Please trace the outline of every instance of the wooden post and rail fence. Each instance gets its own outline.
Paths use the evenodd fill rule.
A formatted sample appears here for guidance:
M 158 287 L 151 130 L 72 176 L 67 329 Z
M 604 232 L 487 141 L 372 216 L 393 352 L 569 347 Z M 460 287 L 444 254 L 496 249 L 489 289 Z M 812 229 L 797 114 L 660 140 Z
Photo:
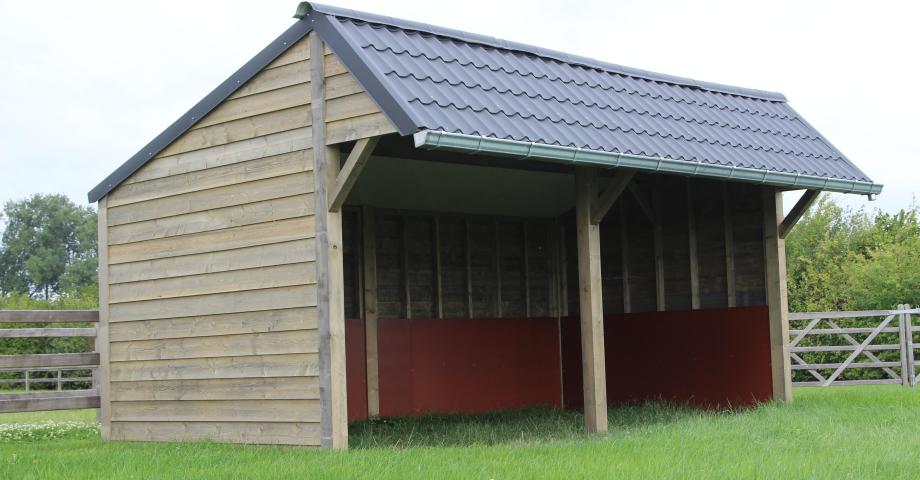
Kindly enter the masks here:
M 21 372 L 23 379 L 0 379 L 2 386 L 21 384 L 25 393 L 0 393 L 0 413 L 49 410 L 98 408 L 100 404 L 95 370 L 99 363 L 99 354 L 94 352 L 0 355 L 0 372 Z M 0 311 L 0 340 L 11 338 L 89 337 L 97 337 L 99 314 L 94 310 L 25 310 L 21 311 Z M 83 323 L 97 325 L 89 328 L 3 328 L 6 323 L 44 324 Z M 91 381 L 92 389 L 64 390 L 62 385 L 70 383 L 86 383 Z M 93 371 L 92 377 L 63 377 L 63 371 Z M 36 384 L 55 384 L 54 391 L 33 391 L 32 386 Z M 50 378 L 31 376 L 35 372 L 54 372 L 54 376 Z
M 920 342 L 914 343 L 913 334 L 920 332 L 920 325 L 915 325 L 915 316 L 920 316 L 920 309 L 901 304 L 896 310 L 790 313 L 790 356 L 793 373 L 802 372 L 808 378 L 793 381 L 794 386 L 828 386 L 874 384 L 898 384 L 913 388 L 920 380 L 916 367 L 915 351 L 920 347 Z M 100 355 L 96 352 L 46 354 L 0 355 L 0 372 L 17 372 L 23 375 L 18 379 L 0 379 L 0 385 L 21 384 L 23 393 L 0 393 L 0 413 L 49 410 L 99 408 L 97 371 Z M 98 337 L 98 310 L 43 310 L 39 311 L 0 311 L 0 340 L 11 338 Z M 4 323 L 48 324 L 75 323 L 96 324 L 89 328 L 3 328 Z M 90 389 L 69 390 L 62 388 L 65 384 L 89 382 L 93 385 Z M 62 372 L 93 371 L 92 377 L 64 377 Z M 54 390 L 33 391 L 35 384 L 54 385 Z M 33 372 L 55 372 L 52 377 L 31 377 Z M 845 375 L 852 371 L 875 372 L 868 375 L 852 375 Z

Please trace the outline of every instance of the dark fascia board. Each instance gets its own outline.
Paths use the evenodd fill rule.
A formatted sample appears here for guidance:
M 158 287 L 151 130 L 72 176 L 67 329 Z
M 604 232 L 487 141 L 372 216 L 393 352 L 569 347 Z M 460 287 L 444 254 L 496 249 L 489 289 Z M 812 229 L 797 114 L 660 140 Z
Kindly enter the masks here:
M 312 29 L 312 23 L 299 20 L 193 107 L 145 146 L 88 193 L 88 201 L 93 204 L 104 197 L 122 182 L 162 151 L 220 104 L 294 44 L 308 34 Z
M 338 28 L 337 21 L 322 11 L 306 8 L 310 5 L 303 1 L 298 7 L 298 13 L 294 16 L 310 23 L 319 36 L 330 48 L 368 94 L 377 104 L 380 109 L 396 127 L 401 135 L 413 135 L 417 130 L 418 124 L 413 120 L 400 102 L 394 97 L 390 91 L 359 55 L 354 46 L 350 45 Z
M 504 50 L 526 53 L 567 63 L 627 76 L 672 84 L 726 94 L 777 102 L 786 102 L 786 97 L 780 93 L 726 85 L 648 71 L 601 61 L 590 58 L 525 44 L 433 25 L 348 9 L 319 4 L 312 2 L 301 2 L 297 9 L 296 18 L 303 18 L 320 13 L 332 16 L 349 18 L 368 23 L 391 26 L 406 30 L 416 31 Z

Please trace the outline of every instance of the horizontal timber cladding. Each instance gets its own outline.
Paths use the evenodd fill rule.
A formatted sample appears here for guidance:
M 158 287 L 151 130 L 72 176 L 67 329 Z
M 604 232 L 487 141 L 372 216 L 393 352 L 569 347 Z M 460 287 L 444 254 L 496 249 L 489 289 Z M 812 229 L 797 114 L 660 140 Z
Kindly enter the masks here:
M 313 162 L 308 51 L 306 38 L 287 51 L 107 196 L 109 351 L 111 439 L 134 440 L 210 440 L 238 442 L 313 445 L 320 444 L 319 364 Z M 359 94 L 348 82 L 340 78 L 334 85 L 344 95 Z
M 602 288 L 605 314 L 655 311 L 658 282 L 664 290 L 664 311 L 765 305 L 764 260 L 760 185 L 694 180 L 670 176 L 636 176 L 633 188 L 623 194 L 600 224 Z M 577 262 L 574 217 L 564 216 L 561 220 L 564 236 L 563 266 L 569 316 L 578 312 Z M 654 222 L 660 216 L 662 251 L 661 279 L 656 272 Z M 734 288 L 733 300 L 729 301 L 729 281 Z M 647 214 L 640 202 L 652 208 L 652 215 Z
M 207 440 L 236 443 L 272 444 L 318 446 L 320 436 L 319 423 L 315 422 L 298 423 L 289 421 L 276 423 L 258 422 L 180 422 L 146 421 L 144 422 L 112 422 L 112 438 L 132 441 L 184 441 Z

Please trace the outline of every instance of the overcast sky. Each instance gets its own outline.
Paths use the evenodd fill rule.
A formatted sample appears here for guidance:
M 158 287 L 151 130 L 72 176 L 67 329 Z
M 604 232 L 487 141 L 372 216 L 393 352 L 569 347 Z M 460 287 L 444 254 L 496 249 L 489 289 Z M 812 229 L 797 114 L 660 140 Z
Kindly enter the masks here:
M 868 203 L 863 196 L 845 196 L 849 205 L 895 211 L 909 204 L 918 188 L 920 124 L 919 2 L 773 0 L 769 2 L 645 0 L 569 1 L 520 0 L 480 1 L 341 0 L 336 5 L 470 31 L 574 53 L 624 65 L 715 82 L 783 92 L 790 104 L 884 189 L 876 202 Z M 291 0 L 238 1 L 234 0 L 33 2 L 18 0 L 0 0 L 0 202 L 40 192 L 60 192 L 83 204 L 88 191 L 289 26 L 298 2 Z

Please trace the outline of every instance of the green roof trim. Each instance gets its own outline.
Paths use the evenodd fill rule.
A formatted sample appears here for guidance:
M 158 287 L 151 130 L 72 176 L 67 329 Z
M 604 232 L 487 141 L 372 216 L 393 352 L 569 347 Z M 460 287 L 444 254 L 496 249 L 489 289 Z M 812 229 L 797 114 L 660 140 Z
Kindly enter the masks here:
M 413 134 L 416 148 L 436 150 L 440 149 L 470 153 L 480 153 L 528 159 L 543 160 L 576 165 L 590 165 L 608 168 L 623 168 L 688 176 L 695 176 L 723 180 L 765 184 L 796 189 L 813 189 L 843 193 L 874 195 L 882 191 L 883 185 L 871 182 L 840 179 L 743 167 L 720 165 L 663 158 L 647 157 L 571 147 L 454 133 L 432 130 L 424 130 Z

